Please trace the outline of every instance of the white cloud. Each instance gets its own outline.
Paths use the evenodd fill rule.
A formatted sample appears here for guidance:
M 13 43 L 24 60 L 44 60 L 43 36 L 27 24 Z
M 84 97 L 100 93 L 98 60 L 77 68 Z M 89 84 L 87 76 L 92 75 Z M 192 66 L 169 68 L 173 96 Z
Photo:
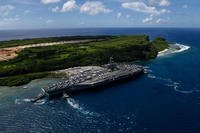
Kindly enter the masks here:
M 60 0 L 42 0 L 40 1 L 44 4 L 49 4 L 56 3 L 60 2 Z
M 149 6 L 143 2 L 142 1 L 138 1 L 136 2 L 128 2 L 122 3 L 122 7 L 126 9 L 134 10 L 135 11 L 149 14 L 158 15 L 166 13 L 168 13 L 171 11 L 164 9 L 158 10 L 157 8 L 153 6 Z
M 86 13 L 90 14 L 91 15 L 95 15 L 101 13 L 108 13 L 112 11 L 112 10 L 109 9 L 105 7 L 105 6 L 102 2 L 98 1 L 89 1 L 85 2 L 81 7 L 80 10 L 83 14 L 83 12 Z
M 61 10 L 61 12 L 65 12 L 70 11 L 76 8 L 77 6 L 76 1 L 74 0 L 70 0 L 65 3 L 64 4 Z
M 160 14 L 170 13 L 172 11 L 165 9 L 161 9 L 160 12 Z
M 59 12 L 59 9 L 61 9 L 57 6 L 53 8 L 50 10 L 53 12 Z
M 46 24 L 49 24 L 54 22 L 54 20 L 50 19 L 49 18 L 46 22 Z
M 20 19 L 18 16 L 14 16 L 16 17 L 3 18 L 0 22 L 0 26 L 8 26 L 13 24 L 14 23 L 18 22 Z
M 117 13 L 117 18 L 120 18 L 122 15 L 122 13 L 120 12 Z
M 8 22 L 15 22 L 20 20 L 19 17 L 15 17 L 13 18 L 4 18 L 3 21 Z
M 15 9 L 15 7 L 11 5 L 2 5 L 4 6 L 0 6 L 0 16 L 4 16 L 8 15 L 11 11 Z
M 168 21 L 169 19 L 169 17 L 167 21 L 167 19 L 159 18 L 155 18 L 155 16 L 151 15 L 150 16 L 142 20 L 143 23 L 154 24 L 154 23 L 157 24 L 163 23 Z
M 186 4 L 182 6 L 182 8 L 187 9 L 188 7 L 188 5 Z
M 157 19 L 156 21 L 157 25 L 159 23 L 165 22 L 165 20 L 161 18 Z
M 38 0 L 12 0 L 12 3 L 17 4 L 30 5 L 34 5 L 38 4 Z
M 149 0 L 149 3 L 153 5 L 155 4 L 161 6 L 169 6 L 171 4 L 169 0 Z
M 151 14 L 151 16 L 146 18 L 141 21 L 144 23 L 151 23 L 153 20 L 153 16 Z

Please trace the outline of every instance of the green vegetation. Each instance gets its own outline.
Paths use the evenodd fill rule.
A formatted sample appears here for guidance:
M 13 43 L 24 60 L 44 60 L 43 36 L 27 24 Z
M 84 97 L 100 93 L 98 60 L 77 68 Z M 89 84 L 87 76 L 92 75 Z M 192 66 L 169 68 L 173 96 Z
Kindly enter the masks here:
M 20 46 L 33 44 L 44 43 L 56 42 L 65 41 L 80 40 L 95 39 L 93 40 L 106 39 L 104 40 L 112 38 L 112 36 L 65 36 L 63 37 L 56 37 L 40 38 L 28 39 L 16 40 L 4 41 L 0 41 L 0 48 L 12 47 L 16 46 Z
M 43 78 L 48 76 L 48 73 L 33 73 L 31 74 L 26 74 L 14 76 L 12 76 L 0 78 L 0 85 L 3 86 L 11 86 L 9 87 L 13 86 L 17 86 L 21 85 L 26 84 L 35 79 Z
M 99 65 L 107 63 L 111 55 L 115 60 L 117 62 L 128 62 L 138 60 L 145 60 L 152 59 L 156 57 L 159 51 L 164 50 L 168 45 L 165 39 L 158 38 L 151 42 L 149 41 L 149 37 L 146 35 L 138 35 L 136 36 L 119 36 L 109 37 L 107 36 L 106 40 L 102 41 L 92 42 L 85 44 L 80 44 L 72 45 L 74 44 L 52 46 L 42 47 L 37 47 L 25 49 L 19 53 L 18 57 L 7 62 L 0 62 L 0 85 L 9 85 L 7 86 L 20 85 L 29 82 L 30 80 L 38 78 L 34 73 L 39 73 L 40 76 L 41 77 L 47 76 L 40 73 L 45 72 L 56 70 L 63 69 L 76 66 L 95 65 Z M 88 37 L 88 39 L 95 37 Z
M 156 39 L 152 41 L 153 46 L 159 51 L 161 51 L 167 49 L 169 47 L 167 42 L 166 39 L 160 37 L 156 38 Z

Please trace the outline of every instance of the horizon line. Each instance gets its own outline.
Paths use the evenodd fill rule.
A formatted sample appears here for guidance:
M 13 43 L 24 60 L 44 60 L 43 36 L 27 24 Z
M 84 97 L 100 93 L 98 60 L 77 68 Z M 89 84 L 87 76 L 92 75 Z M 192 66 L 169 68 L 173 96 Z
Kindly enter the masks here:
M 60 27 L 56 28 L 27 28 L 17 29 L 19 28 L 15 29 L 0 29 L 0 31 L 4 31 L 15 30 L 59 30 L 64 29 L 62 30 L 67 29 L 110 29 L 108 28 L 113 29 L 117 29 L 117 28 L 119 29 L 124 28 L 124 29 L 128 28 L 132 28 L 139 29 L 146 28 L 153 29 L 153 28 L 157 29 L 155 28 L 160 29 L 158 28 L 169 29 L 167 28 L 171 29 L 169 28 L 176 29 L 200 29 L 200 27 L 175 27 L 171 26 L 173 27 L 62 27 L 58 28 Z

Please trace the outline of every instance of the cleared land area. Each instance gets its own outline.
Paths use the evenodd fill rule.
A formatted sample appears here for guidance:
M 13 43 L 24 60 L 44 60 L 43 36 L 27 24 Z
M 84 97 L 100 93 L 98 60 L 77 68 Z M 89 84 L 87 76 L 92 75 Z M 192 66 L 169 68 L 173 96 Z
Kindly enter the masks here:
M 94 40 L 74 40 L 72 41 L 68 41 L 56 42 L 46 43 L 32 44 L 28 45 L 20 46 L 5 48 L 1 48 L 0 51 L 0 62 L 3 61 L 7 61 L 9 60 L 17 57 L 19 52 L 26 48 L 39 47 L 51 46 L 58 45 L 66 44 L 70 44 L 85 43 L 91 42 Z

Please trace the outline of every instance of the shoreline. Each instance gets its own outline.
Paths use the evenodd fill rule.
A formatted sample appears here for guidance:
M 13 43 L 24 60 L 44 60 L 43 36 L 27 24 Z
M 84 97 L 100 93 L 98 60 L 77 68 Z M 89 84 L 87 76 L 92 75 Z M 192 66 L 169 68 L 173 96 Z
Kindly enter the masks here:
M 190 50 L 190 46 L 185 45 L 177 43 L 173 44 L 169 44 L 170 47 L 159 52 L 158 53 L 157 57 L 163 57 L 164 56 L 173 54 L 183 52 L 188 50 L 189 48 Z

